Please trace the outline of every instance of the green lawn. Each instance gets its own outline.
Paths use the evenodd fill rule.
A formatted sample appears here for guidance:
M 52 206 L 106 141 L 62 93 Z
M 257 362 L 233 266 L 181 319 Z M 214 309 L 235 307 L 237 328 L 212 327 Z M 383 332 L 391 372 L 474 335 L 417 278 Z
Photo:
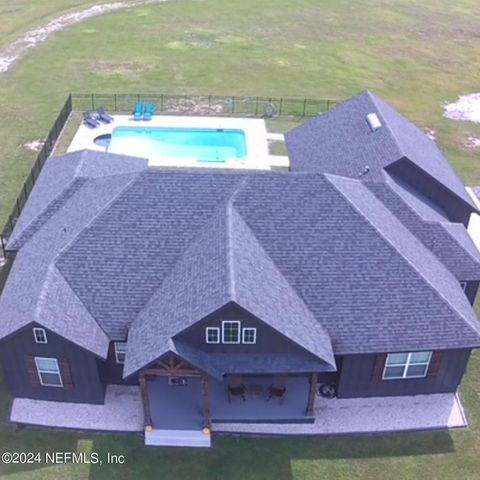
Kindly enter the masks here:
M 480 126 L 443 119 L 441 103 L 454 100 L 460 94 L 478 92 L 478 72 L 480 68 L 480 13 L 477 0 L 425 0 L 420 3 L 413 0 L 276 0 L 227 2 L 218 0 L 173 0 L 165 3 L 134 8 L 91 19 L 56 35 L 32 51 L 8 73 L 0 76 L 0 146 L 0 221 L 2 225 L 36 154 L 26 149 L 23 144 L 45 137 L 68 92 L 131 93 L 142 92 L 278 96 L 343 99 L 370 87 L 421 126 L 435 129 L 440 143 L 462 177 L 469 185 L 480 184 L 479 156 L 462 147 L 467 135 L 480 136 Z M 462 431 L 371 437 L 315 439 L 215 439 L 215 448 L 207 451 L 144 448 L 140 438 L 28 430 L 17 433 L 8 425 L 0 424 L 0 449 L 45 450 L 88 450 L 126 454 L 126 466 L 65 466 L 33 468 L 0 467 L 0 479 L 87 478 L 235 479 L 410 479 L 422 477 L 436 479 L 476 479 L 480 477 L 480 356 L 471 362 L 462 390 L 472 427 Z M 79 0 L 24 0 L 0 3 L 0 46 L 18 38 L 26 31 L 69 9 L 90 3 Z M 0 397 L 2 418 L 6 418 L 9 400 L 2 386 Z M 271 122 L 270 128 L 282 132 L 286 124 Z

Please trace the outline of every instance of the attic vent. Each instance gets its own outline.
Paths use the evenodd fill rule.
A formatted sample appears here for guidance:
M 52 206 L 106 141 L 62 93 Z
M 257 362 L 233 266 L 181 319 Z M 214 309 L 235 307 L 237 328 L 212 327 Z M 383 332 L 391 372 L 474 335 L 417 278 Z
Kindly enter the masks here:
M 372 132 L 374 132 L 383 126 L 382 125 L 382 124 L 376 113 L 371 113 L 366 116 L 366 119 Z

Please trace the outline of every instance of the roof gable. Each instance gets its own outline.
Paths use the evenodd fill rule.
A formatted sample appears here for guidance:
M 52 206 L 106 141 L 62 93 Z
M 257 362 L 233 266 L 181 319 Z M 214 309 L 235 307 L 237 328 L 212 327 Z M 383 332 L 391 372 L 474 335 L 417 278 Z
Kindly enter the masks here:
M 303 348 L 331 365 L 335 365 L 329 337 L 298 296 L 285 280 L 255 239 L 252 233 L 228 201 L 212 217 L 193 244 L 189 247 L 135 321 L 129 332 L 127 356 L 124 375 L 128 376 L 154 360 L 166 350 L 172 338 L 228 303 L 233 301 Z
M 378 180 L 383 169 L 403 158 L 407 158 L 420 169 L 436 180 L 454 195 L 463 201 L 473 211 L 477 211 L 475 206 L 468 195 L 463 184 L 437 145 L 417 127 L 373 93 L 366 91 L 350 99 L 332 110 L 313 119 L 287 133 L 285 137 L 293 171 L 307 171 L 332 174 L 355 178 Z M 367 121 L 367 115 L 372 113 L 376 114 L 382 126 L 373 132 Z

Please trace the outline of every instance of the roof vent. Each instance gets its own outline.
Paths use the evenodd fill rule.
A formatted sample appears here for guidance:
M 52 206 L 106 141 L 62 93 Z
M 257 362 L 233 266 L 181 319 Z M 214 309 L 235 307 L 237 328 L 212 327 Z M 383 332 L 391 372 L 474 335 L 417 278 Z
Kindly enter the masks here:
M 382 124 L 376 113 L 371 113 L 366 116 L 366 119 L 372 132 L 374 132 L 383 126 L 382 125 Z
M 364 169 L 359 175 L 359 177 L 361 177 L 369 173 L 370 172 L 370 168 L 367 164 Z

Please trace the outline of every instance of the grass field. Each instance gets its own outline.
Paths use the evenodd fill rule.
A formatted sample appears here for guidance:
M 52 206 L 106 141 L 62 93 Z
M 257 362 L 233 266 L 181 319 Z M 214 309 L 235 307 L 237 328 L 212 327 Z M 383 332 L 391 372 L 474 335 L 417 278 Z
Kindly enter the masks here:
M 455 100 L 458 95 L 478 91 L 478 72 L 480 68 L 480 13 L 477 0 L 425 0 L 421 3 L 411 0 L 266 0 L 262 1 L 174 0 L 160 4 L 138 7 L 94 18 L 59 33 L 33 50 L 6 74 L 0 74 L 0 221 L 2 225 L 36 155 L 23 145 L 46 135 L 68 92 L 130 93 L 147 92 L 255 95 L 344 99 L 364 89 L 372 89 L 421 126 L 435 130 L 439 142 L 464 180 L 471 185 L 480 184 L 479 156 L 462 145 L 469 134 L 480 139 L 480 127 L 469 123 L 456 122 L 442 118 L 442 102 Z M 0 450 L 88 450 L 126 454 L 126 466 L 106 466 L 6 467 L 0 464 L 0 477 L 12 480 L 57 478 L 74 479 L 132 478 L 261 480 L 266 479 L 412 479 L 419 478 L 472 480 L 480 478 L 480 360 L 478 355 L 471 363 L 462 391 L 470 416 L 471 428 L 462 431 L 374 437 L 313 439 L 217 439 L 215 449 L 201 451 L 144 448 L 140 438 L 90 435 L 28 430 L 17 433 L 8 425 L 0 424 Z M 0 1 L 0 47 L 20 37 L 23 33 L 64 12 L 89 3 L 78 0 L 25 0 L 17 2 Z M 6 418 L 9 399 L 3 387 L 0 391 L 1 415 Z

